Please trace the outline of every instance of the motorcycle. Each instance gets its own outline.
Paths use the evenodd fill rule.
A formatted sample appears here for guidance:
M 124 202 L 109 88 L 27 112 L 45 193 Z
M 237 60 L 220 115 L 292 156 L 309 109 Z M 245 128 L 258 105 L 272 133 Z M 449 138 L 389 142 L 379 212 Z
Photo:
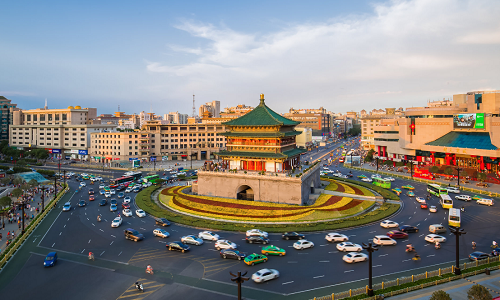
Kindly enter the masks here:
M 136 283 L 136 287 L 138 291 L 143 292 L 144 292 L 143 285 L 142 283 Z
M 441 245 L 440 244 L 436 244 L 435 247 L 436 251 L 437 250 L 441 248 Z
M 415 248 L 413 247 L 407 247 L 405 251 L 405 252 L 409 253 L 410 252 L 414 252 L 415 250 Z
M 98 214 L 97 219 L 98 220 L 96 221 L 101 222 L 101 218 Z

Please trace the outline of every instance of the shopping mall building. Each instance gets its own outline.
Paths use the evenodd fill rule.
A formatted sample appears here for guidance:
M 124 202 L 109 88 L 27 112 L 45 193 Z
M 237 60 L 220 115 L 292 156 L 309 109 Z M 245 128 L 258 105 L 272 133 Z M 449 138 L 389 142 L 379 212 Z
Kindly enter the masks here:
M 453 103 L 440 106 L 406 108 L 404 116 L 396 118 L 380 120 L 380 125 L 374 127 L 374 148 L 380 159 L 396 162 L 403 160 L 413 161 L 420 165 L 433 166 L 449 166 L 453 168 L 460 167 L 477 171 L 491 173 L 499 173 L 500 153 L 500 91 L 479 91 L 453 95 Z

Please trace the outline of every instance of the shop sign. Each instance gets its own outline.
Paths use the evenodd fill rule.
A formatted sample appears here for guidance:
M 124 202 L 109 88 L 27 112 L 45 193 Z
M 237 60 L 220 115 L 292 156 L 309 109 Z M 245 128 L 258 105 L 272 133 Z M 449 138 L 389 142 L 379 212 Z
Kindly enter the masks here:
M 78 150 L 78 154 L 81 155 L 88 155 L 88 150 Z
M 54 154 L 57 153 L 61 154 L 59 153 L 61 153 L 61 149 L 51 149 L 51 152 L 49 152 Z

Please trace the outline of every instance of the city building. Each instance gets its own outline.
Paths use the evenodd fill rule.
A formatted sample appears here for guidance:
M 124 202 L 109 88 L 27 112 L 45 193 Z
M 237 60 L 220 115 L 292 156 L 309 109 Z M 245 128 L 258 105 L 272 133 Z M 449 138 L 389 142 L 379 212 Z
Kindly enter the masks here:
M 11 103 L 11 100 L 7 99 L 3 96 L 0 96 L 0 121 L 1 119 L 0 128 L 0 140 L 9 140 L 9 127 L 11 123 L 11 113 L 12 109 L 17 107 L 17 104 L 15 104 Z
M 240 117 L 253 110 L 255 108 L 253 107 L 244 105 L 246 104 L 241 104 L 234 107 L 226 107 L 223 112 L 220 113 L 220 117 L 230 119 L 232 119 Z
M 301 205 L 306 204 L 311 193 L 320 185 L 319 176 L 319 163 L 308 170 L 294 176 L 287 175 L 294 168 L 300 167 L 300 156 L 305 150 L 297 148 L 295 138 L 301 133 L 294 129 L 300 123 L 281 116 L 265 105 L 264 95 L 260 94 L 260 103 L 257 107 L 243 116 L 224 123 L 228 131 L 221 134 L 227 137 L 227 150 L 218 151 L 217 155 L 221 158 L 232 172 L 214 172 L 210 169 L 198 170 L 198 182 L 193 184 L 193 192 L 201 195 L 234 198 L 239 199 L 275 202 Z
M 170 124 L 187 124 L 188 116 L 189 118 L 188 114 L 182 114 L 178 112 L 171 112 L 169 113 L 164 115 L 163 120 L 165 120 L 169 121 Z
M 48 109 L 47 106 L 41 109 L 25 110 L 15 108 L 11 109 L 12 113 L 12 122 L 9 133 L 9 144 L 20 149 L 31 148 L 44 148 L 61 158 L 87 159 L 91 133 L 95 133 L 114 130 L 117 126 L 113 124 L 93 124 L 97 114 L 97 108 L 82 108 L 79 106 L 70 106 L 66 109 Z
M 320 107 L 319 109 L 301 109 L 297 110 L 292 108 L 291 107 L 288 113 L 283 114 L 284 117 L 295 121 L 299 122 L 298 128 L 312 128 L 312 136 L 329 136 L 331 133 L 331 117 L 324 108 Z
M 204 114 L 205 112 L 209 112 L 211 115 L 211 117 L 218 118 L 220 118 L 220 101 L 213 101 L 204 104 L 199 107 L 199 115 L 200 117 L 204 116 Z
M 312 128 L 302 128 L 296 127 L 295 130 L 301 132 L 300 134 L 296 136 L 296 143 L 297 147 L 302 148 L 308 149 L 309 147 L 313 146 L 312 132 Z
M 475 91 L 464 94 L 453 95 L 451 106 L 449 101 L 434 103 L 425 107 L 417 107 L 407 108 L 404 115 L 396 118 L 383 120 L 373 130 L 375 150 L 381 159 L 396 162 L 403 160 L 409 160 L 423 166 L 440 166 L 449 173 L 457 174 L 456 167 L 462 167 L 465 173 L 474 178 L 478 171 L 498 175 L 500 159 L 500 91 Z
M 403 116 L 404 112 L 402 108 L 397 109 L 393 108 L 386 108 L 385 110 L 381 109 L 374 109 L 367 115 L 365 110 L 363 114 L 365 116 L 360 118 L 361 130 L 361 143 L 363 150 L 375 149 L 374 136 L 375 125 L 376 126 L 383 124 L 384 120 L 389 119 L 394 119 Z

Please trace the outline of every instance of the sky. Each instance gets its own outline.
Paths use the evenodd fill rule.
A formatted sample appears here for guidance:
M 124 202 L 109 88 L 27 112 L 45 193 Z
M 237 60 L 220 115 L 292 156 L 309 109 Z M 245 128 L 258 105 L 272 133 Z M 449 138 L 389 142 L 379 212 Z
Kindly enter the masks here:
M 221 108 L 243 104 L 255 106 L 259 103 L 259 94 L 264 93 L 267 105 L 279 113 L 287 112 L 290 107 L 297 109 L 322 107 L 334 112 L 370 110 L 375 108 L 425 106 L 428 100 L 440 100 L 471 91 L 500 89 L 500 0 L 339 1 L 153 1 L 47 1 L 3 1 L 0 10 L 0 93 L 24 109 L 42 108 L 47 98 L 49 108 L 63 108 L 68 106 L 97 107 L 99 113 L 112 113 L 118 110 L 129 113 L 152 110 L 159 115 L 173 111 L 191 114 L 193 94 L 196 100 L 196 113 L 200 104 L 216 100 L 221 101 Z

